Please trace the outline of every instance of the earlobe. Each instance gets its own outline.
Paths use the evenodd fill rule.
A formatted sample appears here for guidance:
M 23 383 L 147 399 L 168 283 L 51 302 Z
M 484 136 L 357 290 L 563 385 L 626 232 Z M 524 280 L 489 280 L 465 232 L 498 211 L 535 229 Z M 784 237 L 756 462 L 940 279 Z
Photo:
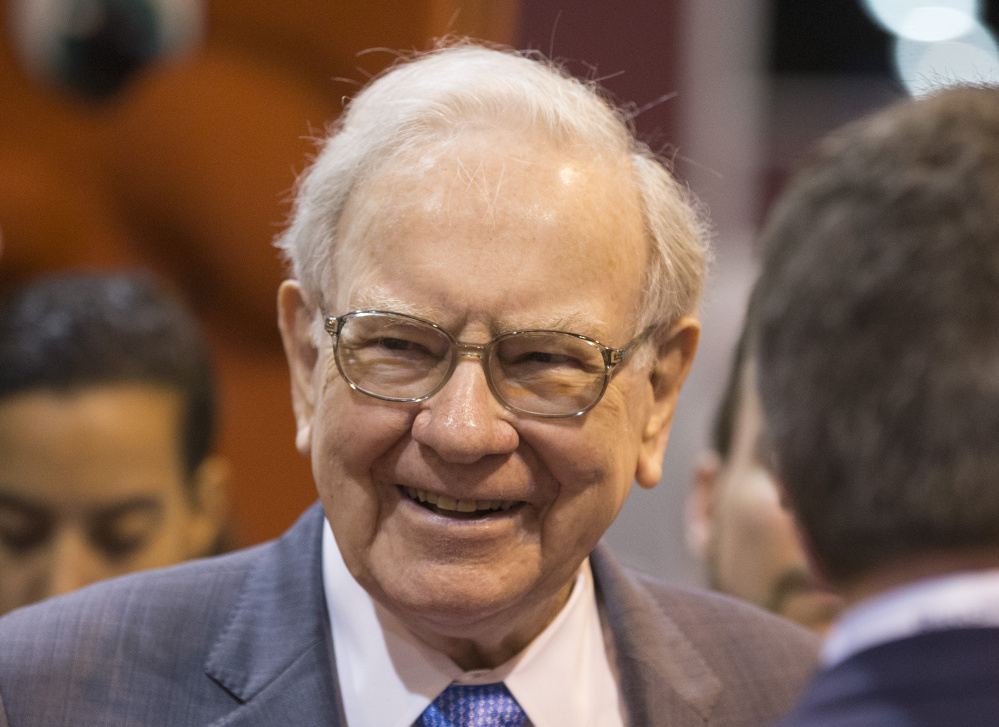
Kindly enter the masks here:
M 318 359 L 318 351 L 313 338 L 313 308 L 306 300 L 303 290 L 297 281 L 285 280 L 278 290 L 278 323 L 289 368 L 293 408 L 296 422 L 296 447 L 303 456 L 311 456 L 311 429 L 315 397 L 315 370 Z
M 699 339 L 700 323 L 692 317 L 683 317 L 673 328 L 666 340 L 659 345 L 654 363 L 648 376 L 652 395 L 652 405 L 644 427 L 642 443 L 635 478 L 639 485 L 647 489 L 655 488 L 662 476 L 662 463 L 680 390 L 689 372 L 694 359 Z

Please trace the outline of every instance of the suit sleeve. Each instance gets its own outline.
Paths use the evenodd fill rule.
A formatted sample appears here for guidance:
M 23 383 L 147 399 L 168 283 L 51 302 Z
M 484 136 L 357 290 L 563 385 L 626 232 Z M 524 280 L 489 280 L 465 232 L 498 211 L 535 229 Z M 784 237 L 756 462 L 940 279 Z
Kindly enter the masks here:
M 0 727 L 9 727 L 9 722 L 7 718 L 6 711 L 3 701 L 2 693 L 0 693 Z

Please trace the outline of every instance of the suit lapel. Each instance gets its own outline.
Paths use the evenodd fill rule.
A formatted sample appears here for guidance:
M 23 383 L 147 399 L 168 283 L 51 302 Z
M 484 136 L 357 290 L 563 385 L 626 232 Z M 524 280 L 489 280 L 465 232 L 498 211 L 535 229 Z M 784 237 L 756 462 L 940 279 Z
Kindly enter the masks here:
M 321 530 L 324 513 L 317 503 L 278 541 L 261 547 L 261 559 L 249 575 L 228 622 L 211 651 L 205 665 L 205 672 L 237 701 L 236 709 L 211 727 L 247 727 L 344 726 L 321 576 Z M 651 727 L 699 727 L 705 723 L 722 684 L 685 635 L 646 590 L 629 576 L 602 544 L 590 555 L 597 591 L 611 634 L 630 723 Z
M 644 726 L 699 727 L 705 724 L 721 688 L 721 682 L 685 635 L 648 592 L 625 572 L 601 543 L 590 556 L 598 596 L 611 633 L 622 690 L 631 724 Z
M 239 702 L 240 706 L 215 725 L 271 725 L 284 727 L 321 725 L 337 727 L 342 724 L 321 575 L 321 531 L 323 512 L 318 504 L 308 510 L 285 535 L 273 543 L 261 547 L 261 558 L 249 575 L 227 625 L 211 651 L 205 665 L 206 673 Z

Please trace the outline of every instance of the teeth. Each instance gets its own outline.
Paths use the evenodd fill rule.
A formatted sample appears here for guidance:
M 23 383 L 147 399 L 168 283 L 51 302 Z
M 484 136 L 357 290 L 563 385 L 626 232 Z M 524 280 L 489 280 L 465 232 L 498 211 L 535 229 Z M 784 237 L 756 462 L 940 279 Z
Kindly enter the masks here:
M 508 510 L 518 503 L 514 501 L 492 500 L 468 500 L 456 499 L 413 487 L 406 487 L 406 491 L 409 497 L 416 501 L 429 503 L 442 510 L 462 512 Z

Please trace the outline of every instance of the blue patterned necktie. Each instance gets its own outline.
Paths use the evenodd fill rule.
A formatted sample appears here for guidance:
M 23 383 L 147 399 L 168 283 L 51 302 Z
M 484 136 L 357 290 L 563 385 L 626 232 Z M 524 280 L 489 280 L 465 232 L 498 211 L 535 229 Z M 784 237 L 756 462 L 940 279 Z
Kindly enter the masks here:
M 526 720 L 526 715 L 503 682 L 483 685 L 465 685 L 453 684 L 443 691 L 423 713 L 415 727 L 522 727 Z

